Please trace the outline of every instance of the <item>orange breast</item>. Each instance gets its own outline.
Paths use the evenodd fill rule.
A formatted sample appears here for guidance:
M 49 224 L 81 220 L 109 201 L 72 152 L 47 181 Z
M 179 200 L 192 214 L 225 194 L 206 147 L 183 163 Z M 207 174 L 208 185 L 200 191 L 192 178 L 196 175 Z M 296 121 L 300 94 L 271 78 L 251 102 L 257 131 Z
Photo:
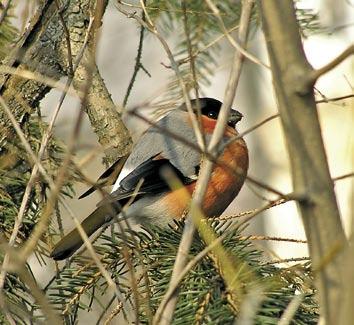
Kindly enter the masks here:
M 223 212 L 238 194 L 243 184 L 247 174 L 248 166 L 248 153 L 246 145 L 242 138 L 227 146 L 213 169 L 206 193 L 203 207 L 204 211 L 208 217 L 217 216 Z
M 215 165 L 213 169 L 204 200 L 203 209 L 207 217 L 219 216 L 228 206 L 238 194 L 243 184 L 247 174 L 248 166 L 248 153 L 246 145 L 243 139 L 239 139 L 226 147 Z M 167 195 L 163 201 L 166 206 L 169 210 L 171 217 L 179 219 L 189 202 L 183 193 L 185 191 L 181 189 Z M 209 126 L 213 130 L 216 121 L 211 119 L 206 118 L 202 120 L 206 130 Z M 230 138 L 237 136 L 237 131 L 227 125 L 225 134 Z M 195 188 L 195 183 L 185 186 L 191 196 Z

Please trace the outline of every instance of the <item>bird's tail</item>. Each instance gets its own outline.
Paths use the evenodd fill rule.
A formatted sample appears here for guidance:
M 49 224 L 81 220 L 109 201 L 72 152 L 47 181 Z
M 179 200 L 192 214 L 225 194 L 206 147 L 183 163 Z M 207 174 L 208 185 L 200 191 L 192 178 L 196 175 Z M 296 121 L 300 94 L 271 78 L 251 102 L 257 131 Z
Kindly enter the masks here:
M 116 206 L 112 204 L 108 203 L 100 206 L 87 217 L 81 224 L 88 237 L 90 236 L 102 226 L 106 223 L 110 221 L 118 214 L 120 209 Z M 83 243 L 82 237 L 80 235 L 76 227 L 68 234 L 61 239 L 55 246 L 50 255 L 54 260 L 61 260 L 71 256 L 76 250 L 78 250 Z

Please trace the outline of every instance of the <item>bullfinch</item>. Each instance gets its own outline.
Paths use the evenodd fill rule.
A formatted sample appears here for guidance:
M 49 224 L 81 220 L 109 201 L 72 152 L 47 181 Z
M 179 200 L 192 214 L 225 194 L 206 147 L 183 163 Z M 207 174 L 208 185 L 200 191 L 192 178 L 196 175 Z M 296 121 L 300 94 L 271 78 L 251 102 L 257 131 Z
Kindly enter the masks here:
M 165 116 L 149 127 L 136 143 L 129 157 L 120 159 L 107 171 L 102 176 L 102 180 L 115 173 L 118 178 L 111 192 L 99 202 L 96 209 L 82 222 L 82 226 L 89 237 L 102 226 L 120 214 L 138 224 L 151 224 L 163 227 L 168 225 L 174 219 L 179 220 L 187 207 L 180 199 L 179 189 L 171 190 L 161 172 L 165 168 L 169 168 L 181 182 L 191 195 L 194 191 L 203 155 L 197 145 L 197 137 L 186 105 L 182 104 L 179 108 L 172 110 Z M 248 168 L 248 153 L 246 145 L 242 138 L 237 138 L 236 124 L 241 120 L 242 114 L 232 108 L 224 134 L 219 144 L 220 152 L 214 165 L 202 207 L 206 217 L 218 216 L 223 212 L 238 194 L 245 180 Z M 194 113 L 200 112 L 201 129 L 204 134 L 206 147 L 210 141 L 220 110 L 222 103 L 216 99 L 208 98 L 190 100 Z M 50 256 L 55 260 L 60 260 L 69 257 L 84 243 L 76 228 L 56 244 Z M 130 171 L 123 177 L 119 177 L 119 173 L 122 169 Z M 89 195 L 95 188 L 90 188 L 83 196 Z

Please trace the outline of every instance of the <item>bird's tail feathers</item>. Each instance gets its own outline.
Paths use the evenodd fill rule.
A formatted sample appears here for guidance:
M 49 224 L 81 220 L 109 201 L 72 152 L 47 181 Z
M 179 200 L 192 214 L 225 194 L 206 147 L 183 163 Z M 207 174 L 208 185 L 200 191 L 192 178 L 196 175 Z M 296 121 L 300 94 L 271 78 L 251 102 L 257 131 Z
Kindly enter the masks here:
M 81 224 L 88 237 L 90 236 L 106 223 L 110 221 L 120 212 L 120 208 L 115 204 L 105 204 L 100 206 L 87 217 Z M 71 256 L 72 254 L 82 246 L 83 240 L 76 227 L 68 234 L 63 237 L 55 246 L 52 251 L 50 255 L 54 260 L 61 260 Z

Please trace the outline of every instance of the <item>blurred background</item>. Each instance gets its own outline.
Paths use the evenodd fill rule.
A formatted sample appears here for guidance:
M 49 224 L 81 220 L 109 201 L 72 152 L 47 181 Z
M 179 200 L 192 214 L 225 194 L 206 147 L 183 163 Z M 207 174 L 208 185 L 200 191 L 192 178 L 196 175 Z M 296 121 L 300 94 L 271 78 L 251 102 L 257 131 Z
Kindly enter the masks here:
M 112 1 L 106 10 L 103 25 L 100 31 L 97 58 L 98 66 L 116 105 L 120 108 L 133 72 L 139 38 L 139 30 L 135 21 L 120 14 Z M 299 6 L 318 12 L 323 32 L 304 38 L 304 48 L 309 61 L 315 68 L 319 68 L 336 57 L 354 41 L 354 2 L 350 0 L 338 0 L 334 2 L 330 0 L 308 0 L 299 2 Z M 283 193 L 290 193 L 292 189 L 288 157 L 279 119 L 274 119 L 244 137 L 250 152 L 250 164 L 249 175 L 258 180 Z M 354 99 L 350 99 L 318 104 L 318 110 L 331 173 L 334 178 L 354 171 Z M 270 73 L 264 68 L 247 61 L 243 67 L 242 75 L 233 106 L 244 114 L 244 118 L 238 126 L 239 131 L 244 131 L 272 115 L 277 113 Z M 128 109 L 146 102 L 150 102 L 166 92 L 166 85 L 173 72 L 165 66 L 170 63 L 161 45 L 152 35 L 148 35 L 144 48 L 142 61 L 151 76 L 140 72 L 128 103 Z M 245 234 L 301 239 L 305 239 L 302 223 L 294 203 L 290 202 L 266 211 L 251 221 Z M 321 100 L 353 94 L 354 82 L 354 62 L 352 57 L 320 79 L 316 85 L 318 92 L 317 99 Z M 99 150 L 97 139 L 86 119 L 81 131 L 76 158 L 77 162 L 89 160 L 84 169 L 86 174 L 95 179 L 103 172 L 105 167 L 102 163 L 102 154 Z M 229 76 L 231 62 L 233 55 L 233 47 L 223 39 L 220 58 L 210 85 L 201 87 L 201 95 L 217 98 L 222 101 Z M 232 214 L 261 207 L 270 199 L 276 198 L 271 193 L 247 183 L 237 198 L 224 214 Z M 334 183 L 343 221 L 348 232 L 351 228 L 354 217 L 354 182 L 352 177 Z M 306 244 L 269 241 L 255 241 L 269 254 L 269 258 L 288 258 L 308 256 Z M 55 129 L 56 135 L 65 141 L 70 137 L 79 107 L 79 103 L 76 98 L 68 96 L 65 101 Z M 92 195 L 80 201 L 75 198 L 67 202 L 81 220 L 93 210 L 99 197 Z M 262 33 L 258 30 L 250 34 L 248 50 L 262 61 L 267 62 L 266 50 Z M 61 92 L 53 90 L 42 103 L 43 113 L 49 120 L 59 98 Z M 125 113 L 125 120 L 134 137 L 138 136 L 144 127 Z M 82 184 L 74 184 L 78 196 L 85 191 L 86 186 Z M 65 230 L 71 229 L 74 225 L 68 215 Z M 47 280 L 53 275 L 52 271 L 43 273 L 43 281 Z M 168 39 L 169 44 L 173 44 L 174 39 Z M 98 154 L 91 160 L 92 153 Z

